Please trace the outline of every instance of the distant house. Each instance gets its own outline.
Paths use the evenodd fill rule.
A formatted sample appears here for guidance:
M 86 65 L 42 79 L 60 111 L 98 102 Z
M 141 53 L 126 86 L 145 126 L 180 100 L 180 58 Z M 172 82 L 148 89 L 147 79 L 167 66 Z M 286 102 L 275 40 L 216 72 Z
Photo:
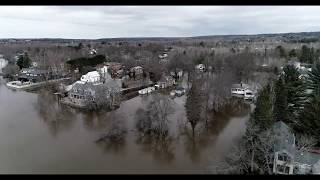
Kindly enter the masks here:
M 32 67 L 37 67 L 38 65 L 38 63 L 36 62 L 32 62 Z
M 241 83 L 239 84 L 233 84 L 231 88 L 231 94 L 238 95 L 244 95 L 246 90 L 250 89 L 249 88 L 249 85 L 247 84 Z
M 282 121 L 277 121 L 279 122 L 274 123 L 273 127 L 274 137 L 275 135 L 274 152 L 273 173 L 278 174 L 312 174 L 320 172 L 319 166 L 320 162 L 320 153 L 318 152 L 309 151 L 301 152 L 296 149 L 295 139 L 295 135 L 291 131 L 289 127 Z
M 96 55 L 97 54 L 97 50 L 95 49 L 90 49 L 89 52 L 90 55 Z
M 175 85 L 175 79 L 171 76 L 169 76 L 163 75 L 157 83 L 157 86 L 160 88 L 165 88 L 170 87 L 174 85 Z
M 18 76 L 18 80 L 23 82 L 27 81 L 34 82 L 39 82 L 47 80 L 52 79 L 52 73 L 46 70 L 39 69 L 33 68 L 22 68 Z
M 178 68 L 176 69 L 174 70 L 176 71 L 171 71 L 170 74 L 171 76 L 177 79 L 181 78 L 183 75 L 183 70 Z
M 288 62 L 288 65 L 291 65 L 295 67 L 299 72 L 303 71 L 305 72 L 309 71 L 309 73 L 312 69 L 310 68 L 312 68 L 312 64 L 297 62 L 299 61 L 296 61 L 292 60 Z
M 124 72 L 123 67 L 124 66 L 120 63 L 116 62 L 106 62 L 108 63 L 104 63 L 106 64 L 104 65 L 108 67 L 108 70 L 113 78 L 114 77 L 122 78 Z
M 102 66 L 97 66 L 97 70 L 101 76 L 102 80 L 104 81 L 108 81 L 112 79 L 111 75 L 110 75 L 108 66 L 104 65 L 100 65 Z
M 164 52 L 164 53 L 158 56 L 160 59 L 164 59 L 168 57 L 168 54 Z
M 130 77 L 134 77 L 135 79 L 139 79 L 143 78 L 143 68 L 140 66 L 134 66 L 136 67 L 132 67 L 130 70 Z
M 199 64 L 195 66 L 196 71 L 202 72 L 205 71 L 205 65 L 203 64 Z

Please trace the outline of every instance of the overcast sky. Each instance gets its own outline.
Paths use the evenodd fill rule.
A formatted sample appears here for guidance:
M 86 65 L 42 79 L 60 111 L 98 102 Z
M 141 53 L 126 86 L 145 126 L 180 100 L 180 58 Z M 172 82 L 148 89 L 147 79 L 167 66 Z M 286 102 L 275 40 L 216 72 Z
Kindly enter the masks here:
M 0 38 L 89 38 L 87 39 L 122 37 L 169 37 L 180 36 L 178 37 L 209 35 L 240 34 L 250 34 L 311 31 L 320 31 L 320 7 L 315 6 L 59 6 L 0 6 Z

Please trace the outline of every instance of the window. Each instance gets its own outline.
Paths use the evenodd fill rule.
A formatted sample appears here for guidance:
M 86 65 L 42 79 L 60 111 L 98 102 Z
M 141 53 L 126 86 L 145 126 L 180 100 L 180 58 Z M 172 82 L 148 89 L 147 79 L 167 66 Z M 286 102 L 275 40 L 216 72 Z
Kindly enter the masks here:
M 285 173 L 288 174 L 289 174 L 290 167 L 286 166 L 285 169 Z
M 285 172 L 284 171 L 284 166 L 280 165 L 277 165 L 277 171 L 281 173 Z
M 291 158 L 286 154 L 278 154 L 278 159 L 279 161 L 283 161 L 287 162 L 291 160 Z
M 277 165 L 277 172 L 288 174 L 289 174 L 290 168 L 291 167 L 281 165 Z

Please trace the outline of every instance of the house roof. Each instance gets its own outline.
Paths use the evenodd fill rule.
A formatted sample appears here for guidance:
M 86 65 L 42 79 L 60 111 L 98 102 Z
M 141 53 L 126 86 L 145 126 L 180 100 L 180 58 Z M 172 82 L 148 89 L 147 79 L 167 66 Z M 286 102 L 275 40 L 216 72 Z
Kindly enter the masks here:
M 84 83 L 80 81 L 78 81 L 72 85 L 71 92 L 75 90 L 76 89 L 78 93 L 83 94 L 90 91 L 94 94 L 94 92 L 101 89 L 102 88 L 106 87 L 110 90 L 114 92 L 120 92 L 120 87 L 115 80 L 110 80 L 103 84 L 104 83 Z
M 144 69 L 140 66 L 134 66 L 136 67 L 132 67 L 131 70 Z
M 274 132 L 275 136 L 274 150 L 277 151 L 285 150 L 291 154 L 294 155 L 295 151 L 295 137 L 288 126 L 282 121 L 277 121 L 279 122 L 275 122 L 272 128 L 273 132 Z
M 158 81 L 161 82 L 166 82 L 174 80 L 173 79 L 173 77 L 169 76 L 161 76 L 160 80 Z
M 313 165 L 319 162 L 320 162 L 320 154 L 308 152 L 302 152 L 304 153 L 296 151 L 295 156 L 295 161 L 299 163 L 304 164 Z
M 38 74 L 44 74 L 49 72 L 49 71 L 41 69 L 29 68 L 22 68 L 21 71 L 22 72 L 26 71 L 27 73 Z
M 312 172 L 315 174 L 320 174 L 320 159 L 318 162 L 313 165 Z
M 247 84 L 242 83 L 242 85 L 240 84 L 232 84 L 232 88 L 249 88 L 249 85 Z
M 96 71 L 92 71 L 90 72 L 89 72 L 85 75 L 91 77 L 96 77 L 101 75 Z

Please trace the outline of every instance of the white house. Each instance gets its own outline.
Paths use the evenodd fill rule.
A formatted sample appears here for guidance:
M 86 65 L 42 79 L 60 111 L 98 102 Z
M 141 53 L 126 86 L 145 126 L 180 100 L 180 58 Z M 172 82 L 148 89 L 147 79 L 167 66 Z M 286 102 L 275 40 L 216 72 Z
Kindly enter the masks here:
M 196 70 L 197 70 L 201 72 L 203 72 L 205 69 L 205 65 L 203 64 L 198 64 L 197 66 L 196 64 L 196 68 L 195 66 Z
M 93 55 L 97 54 L 97 50 L 95 49 L 90 49 L 89 52 L 90 55 Z
M 100 74 L 96 71 L 91 71 L 84 75 L 82 75 L 80 80 L 83 82 L 92 82 L 90 83 L 100 82 Z
M 112 80 L 111 76 L 108 71 L 108 66 L 101 66 L 103 67 L 98 67 L 97 70 L 101 75 L 104 79 L 106 81 L 110 80 L 111 78 Z

